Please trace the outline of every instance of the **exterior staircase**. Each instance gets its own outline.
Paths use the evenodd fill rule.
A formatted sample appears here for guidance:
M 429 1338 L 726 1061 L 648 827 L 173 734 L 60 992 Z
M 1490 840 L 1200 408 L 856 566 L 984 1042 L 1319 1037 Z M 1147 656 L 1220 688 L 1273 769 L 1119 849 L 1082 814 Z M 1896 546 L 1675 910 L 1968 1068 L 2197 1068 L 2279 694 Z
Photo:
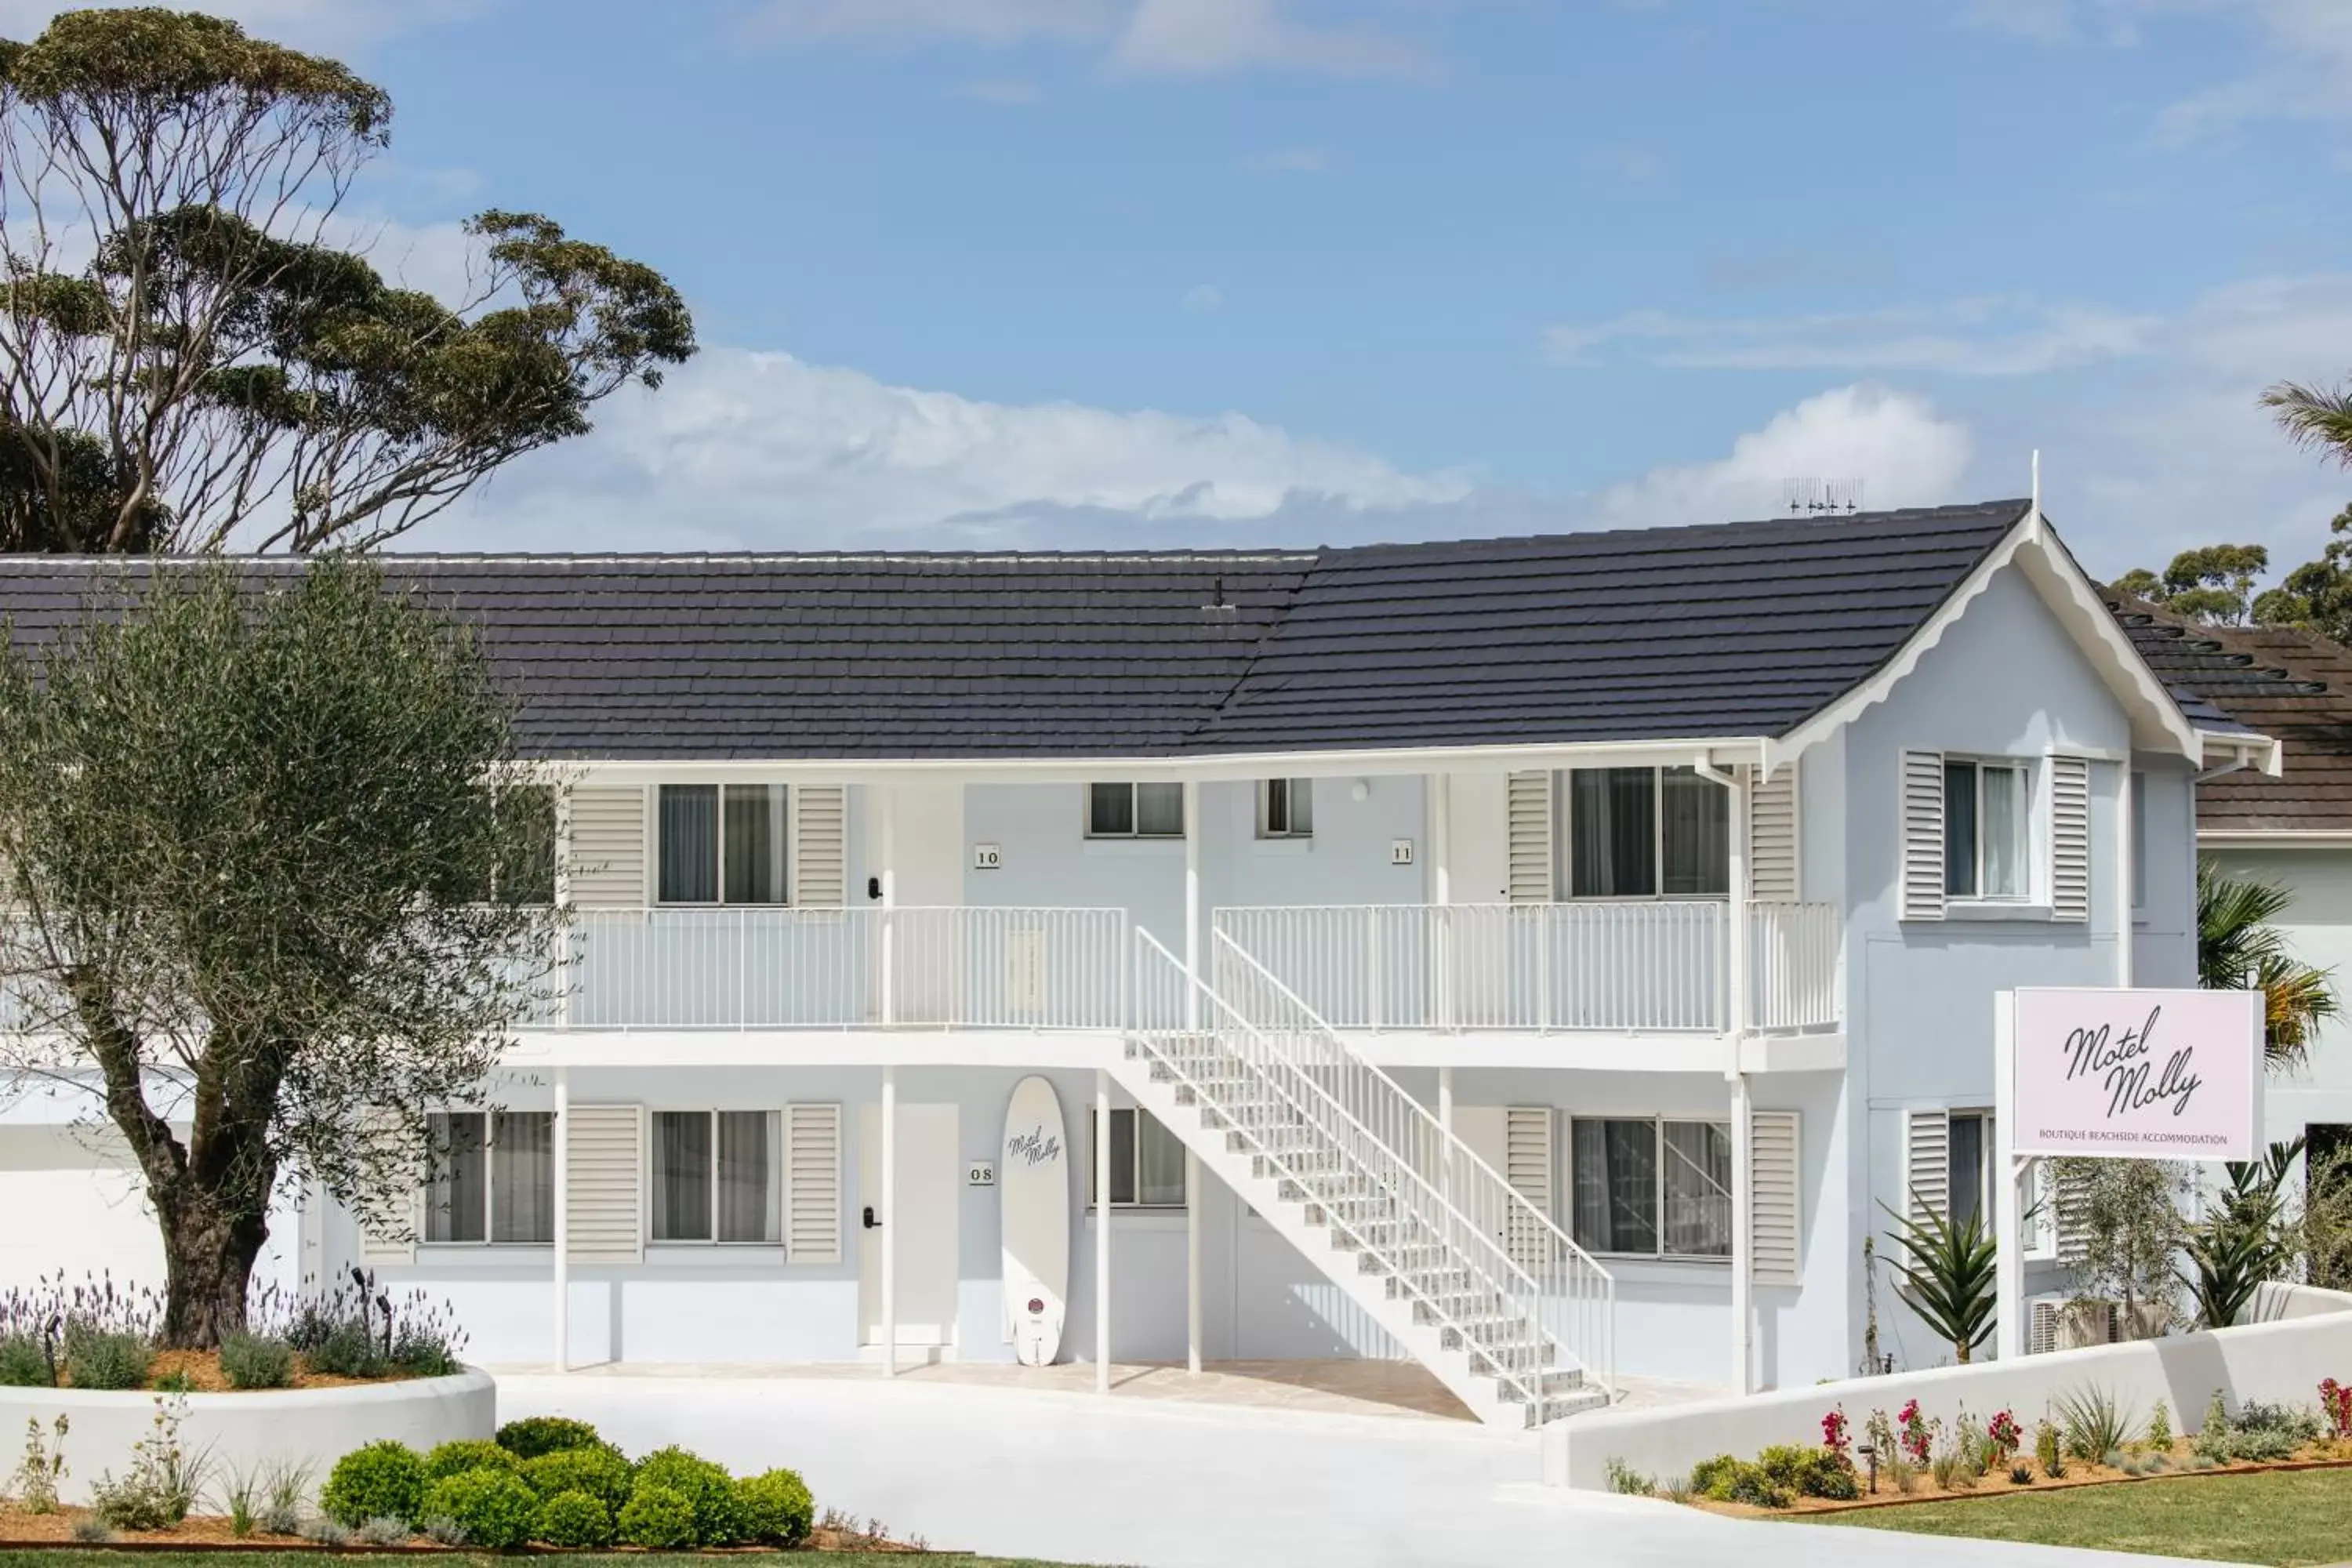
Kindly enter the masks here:
M 1549 1219 L 1222 932 L 1215 936 L 1219 984 L 1208 986 L 1147 933 L 1139 931 L 1133 1025 L 1115 1075 L 1129 1093 L 1485 1422 L 1530 1428 L 1610 1403 L 1614 1280 Z

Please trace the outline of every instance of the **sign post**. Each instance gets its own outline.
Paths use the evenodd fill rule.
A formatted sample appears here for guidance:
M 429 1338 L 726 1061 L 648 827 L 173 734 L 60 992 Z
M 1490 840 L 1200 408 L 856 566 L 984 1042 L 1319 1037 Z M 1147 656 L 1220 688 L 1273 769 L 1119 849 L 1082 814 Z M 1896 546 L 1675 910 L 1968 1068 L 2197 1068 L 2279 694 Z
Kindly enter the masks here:
M 1995 1114 L 1997 1356 L 2005 1359 L 2023 1353 L 2022 1161 L 2070 1156 L 2210 1162 L 2252 1160 L 2261 1154 L 2263 1013 L 2260 990 L 2021 989 L 1996 995 Z

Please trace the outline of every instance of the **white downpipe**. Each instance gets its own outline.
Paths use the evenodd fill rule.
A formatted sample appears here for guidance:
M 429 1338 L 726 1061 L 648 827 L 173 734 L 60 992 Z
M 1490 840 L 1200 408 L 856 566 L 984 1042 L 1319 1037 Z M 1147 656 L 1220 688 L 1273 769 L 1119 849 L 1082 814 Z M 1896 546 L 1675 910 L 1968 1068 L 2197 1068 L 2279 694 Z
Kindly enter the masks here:
M 553 1363 L 558 1374 L 567 1373 L 570 1365 L 569 1336 L 568 1178 L 570 1132 L 569 1069 L 559 1066 L 553 1072 L 553 1232 L 552 1260 L 553 1317 Z
M 1202 1224 L 1200 1204 L 1200 1168 L 1197 1154 L 1187 1145 L 1185 1161 L 1187 1226 L 1187 1291 L 1188 1372 L 1196 1376 L 1202 1371 Z
M 1111 1183 L 1109 1159 L 1112 1147 L 1111 1108 L 1108 1071 L 1097 1068 L 1096 1074 L 1095 1187 L 1096 1191 L 1096 1352 L 1097 1394 L 1108 1395 L 1110 1391 L 1110 1278 Z
M 2022 1197 L 2020 1162 L 2015 1158 L 2014 1068 L 2014 992 L 2001 992 L 1995 995 L 1995 1113 L 1993 1123 L 1995 1185 L 1996 1310 L 1994 1349 L 1997 1361 L 2012 1363 L 2024 1351 Z
M 895 931 L 894 927 L 897 790 L 887 785 L 881 789 L 881 863 L 879 873 L 882 910 L 880 963 L 880 1015 L 883 1025 L 895 1024 Z M 886 1237 L 886 1256 L 889 1250 Z
M 1184 858 L 1183 881 L 1184 914 L 1184 961 L 1189 972 L 1200 974 L 1201 906 L 1200 839 L 1204 827 L 1199 812 L 1199 783 L 1187 779 L 1181 787 Z M 1188 1031 L 1197 1031 L 1200 1026 L 1198 995 L 1188 991 L 1185 999 L 1185 1026 Z M 1102 1148 L 1108 1151 L 1108 1132 Z
M 2116 879 L 2118 928 L 2116 984 L 2121 988 L 2130 988 L 2134 983 L 2132 897 L 2134 826 L 2133 774 L 2128 749 L 2119 767 L 2119 786 L 2116 816 Z
M 886 1380 L 895 1378 L 897 1369 L 896 1207 L 897 1079 L 895 1067 L 886 1066 L 882 1068 L 881 1100 L 881 1226 L 882 1374 Z
M 1732 1390 L 1742 1396 L 1753 1392 L 1753 1231 L 1750 1087 L 1740 1057 L 1748 1027 L 1748 958 L 1751 942 L 1748 874 L 1749 775 L 1737 769 L 1726 773 L 1703 755 L 1696 761 L 1695 771 L 1723 784 L 1729 790 L 1728 928 L 1725 968 L 1725 1018 L 1727 1050 L 1727 1075 L 1731 1086 L 1732 1155 Z

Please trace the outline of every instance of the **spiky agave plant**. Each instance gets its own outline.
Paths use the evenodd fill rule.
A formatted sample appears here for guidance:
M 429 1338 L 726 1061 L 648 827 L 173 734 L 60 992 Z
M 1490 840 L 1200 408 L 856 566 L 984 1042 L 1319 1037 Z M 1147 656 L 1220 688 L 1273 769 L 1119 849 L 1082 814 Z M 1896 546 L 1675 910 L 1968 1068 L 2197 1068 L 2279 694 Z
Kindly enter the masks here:
M 1937 1336 L 1952 1346 L 1956 1361 L 1964 1365 L 1993 1331 L 1996 1310 L 1996 1244 L 1979 1212 L 1957 1223 L 1921 1200 L 1915 1190 L 1911 1198 L 1922 1214 L 1909 1216 L 1884 1205 L 1898 1227 L 1891 1237 L 1905 1256 L 1891 1264 L 1906 1283 L 1899 1294 Z

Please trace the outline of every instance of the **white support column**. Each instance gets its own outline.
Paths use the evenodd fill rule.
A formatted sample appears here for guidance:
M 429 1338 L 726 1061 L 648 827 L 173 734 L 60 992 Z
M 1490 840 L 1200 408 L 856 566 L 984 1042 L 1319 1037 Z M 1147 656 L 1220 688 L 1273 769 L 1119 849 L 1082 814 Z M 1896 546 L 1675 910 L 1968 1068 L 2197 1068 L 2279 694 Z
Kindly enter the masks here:
M 896 1195 L 897 1088 L 895 1067 L 882 1068 L 881 1100 L 881 1142 L 880 1161 L 882 1191 L 880 1196 L 882 1326 L 882 1376 L 894 1379 L 897 1369 L 896 1234 L 897 1230 Z
M 1995 1200 L 1996 1296 L 1995 1359 L 2011 1363 L 2024 1352 L 2022 1207 L 2019 1163 L 2014 1155 L 2014 992 L 2001 992 L 1995 994 L 1995 1098 L 1993 1169 L 1997 1173 Z
M 553 1194 L 552 1271 L 553 1310 L 553 1363 L 557 1373 L 568 1373 L 570 1363 L 569 1342 L 568 1174 L 570 1135 L 569 1083 L 568 1068 L 558 1067 L 553 1073 L 552 1181 Z
M 1187 779 L 1181 785 L 1181 804 L 1184 858 L 1183 883 L 1184 932 L 1183 951 L 1185 966 L 1196 979 L 1202 978 L 1200 842 L 1203 826 L 1200 818 L 1199 783 Z M 1200 1005 L 1198 986 L 1185 987 L 1185 1026 L 1189 1031 L 1200 1028 Z
M 1200 1205 L 1201 1173 L 1197 1156 L 1188 1146 L 1185 1165 L 1187 1224 L 1187 1286 L 1188 1372 L 1195 1375 L 1201 1373 L 1202 1361 L 1202 1216 Z
M 1111 1196 L 1110 1155 L 1112 1145 L 1111 1110 L 1108 1072 L 1098 1068 L 1096 1074 L 1096 1126 L 1094 1172 L 1096 1207 L 1095 1282 L 1097 1389 L 1101 1394 L 1110 1393 L 1110 1267 Z
M 1748 955 L 1750 949 L 1749 847 L 1751 772 L 1735 768 L 1729 777 L 1730 802 L 1727 973 L 1727 1022 L 1730 1056 L 1733 1187 L 1732 1287 L 1732 1389 L 1743 1396 L 1753 1391 L 1753 1208 L 1751 1097 L 1742 1056 L 1749 1018 Z
M 1429 807 L 1428 837 L 1433 898 L 1442 911 L 1436 915 L 1430 952 L 1434 973 L 1431 977 L 1439 1028 L 1450 1028 L 1455 1022 L 1454 931 L 1449 915 L 1441 910 L 1451 902 L 1450 828 L 1450 774 L 1435 773 L 1426 775 Z
M 2116 813 L 2116 876 L 2117 915 L 2117 986 L 2127 989 L 2134 984 L 2133 922 L 2132 918 L 2133 878 L 2134 812 L 2130 752 L 2127 747 L 2119 767 L 2119 784 Z
M 887 1026 L 896 1022 L 896 958 L 894 921 L 891 915 L 896 898 L 895 886 L 897 788 L 889 784 L 876 786 L 881 804 L 881 861 L 879 878 L 883 912 L 880 961 L 880 1021 Z

